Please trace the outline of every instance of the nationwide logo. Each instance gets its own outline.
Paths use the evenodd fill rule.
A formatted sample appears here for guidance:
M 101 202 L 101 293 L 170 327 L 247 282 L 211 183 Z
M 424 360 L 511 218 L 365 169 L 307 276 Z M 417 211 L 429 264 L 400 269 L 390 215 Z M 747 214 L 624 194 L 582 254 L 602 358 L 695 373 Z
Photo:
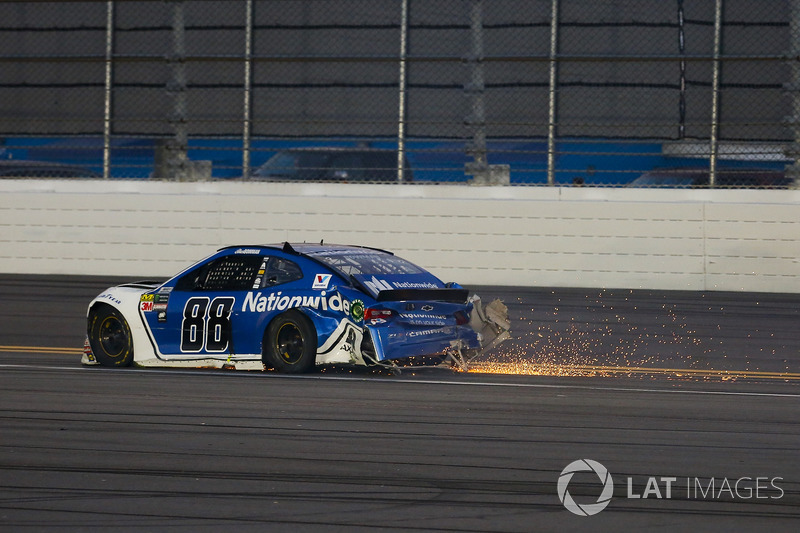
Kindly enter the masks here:
M 581 516 L 592 516 L 602 511 L 609 503 L 613 494 L 614 486 L 611 476 L 606 468 L 599 462 L 589 459 L 580 459 L 569 464 L 560 474 L 557 486 L 558 496 L 565 508 L 574 514 Z M 596 503 L 582 504 L 578 504 L 571 495 L 568 489 L 569 484 L 573 477 L 577 472 L 594 472 L 602 485 L 602 489 Z
M 373 275 L 370 281 L 364 281 L 364 284 L 376 295 L 385 290 L 392 290 L 394 289 L 387 281 L 377 278 Z
M 350 314 L 350 301 L 335 292 L 328 295 L 323 290 L 319 296 L 299 295 L 292 296 L 284 295 L 281 291 L 267 295 L 254 292 L 250 292 L 246 295 L 241 307 L 241 312 L 262 312 L 281 311 L 301 307 L 316 309 L 338 311 Z

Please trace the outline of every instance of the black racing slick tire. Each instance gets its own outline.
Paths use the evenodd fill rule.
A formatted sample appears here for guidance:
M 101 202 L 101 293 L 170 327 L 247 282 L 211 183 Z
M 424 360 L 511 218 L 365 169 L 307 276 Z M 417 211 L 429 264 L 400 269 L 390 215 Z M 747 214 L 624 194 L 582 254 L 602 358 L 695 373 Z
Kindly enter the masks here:
M 132 334 L 128 323 L 119 311 L 107 305 L 103 305 L 91 310 L 88 322 L 88 337 L 91 348 L 96 360 L 103 366 L 118 367 L 127 367 L 132 363 L 134 354 Z
M 264 336 L 263 349 L 263 356 L 265 365 L 282 373 L 304 373 L 310 371 L 314 366 L 316 360 L 317 340 L 316 330 L 310 320 L 304 315 L 297 311 L 290 311 L 275 318 L 268 326 Z

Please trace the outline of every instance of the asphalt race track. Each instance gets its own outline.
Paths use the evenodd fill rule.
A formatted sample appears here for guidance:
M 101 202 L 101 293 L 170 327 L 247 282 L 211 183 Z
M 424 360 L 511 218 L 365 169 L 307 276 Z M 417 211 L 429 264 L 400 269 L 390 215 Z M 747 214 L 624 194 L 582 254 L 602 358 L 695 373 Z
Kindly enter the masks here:
M 6 275 L 0 281 L 0 531 L 271 531 L 608 531 L 612 530 L 795 531 L 800 520 L 800 366 L 800 297 L 795 295 L 477 288 L 484 299 L 500 297 L 510 306 L 515 339 L 492 353 L 478 368 L 488 373 L 458 373 L 433 367 L 395 375 L 380 371 L 332 367 L 301 378 L 254 372 L 82 368 L 78 362 L 84 335 L 84 308 L 92 296 L 118 280 Z

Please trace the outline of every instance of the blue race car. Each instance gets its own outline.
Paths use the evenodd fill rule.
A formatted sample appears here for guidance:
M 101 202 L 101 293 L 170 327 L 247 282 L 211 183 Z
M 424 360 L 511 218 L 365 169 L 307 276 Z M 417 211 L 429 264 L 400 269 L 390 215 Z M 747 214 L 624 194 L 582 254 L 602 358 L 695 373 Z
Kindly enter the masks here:
M 472 358 L 509 337 L 506 307 L 497 300 L 484 308 L 477 297 L 469 298 L 468 291 L 454 283 L 444 283 L 427 271 L 386 251 L 364 247 L 335 245 L 285 244 L 279 245 L 225 247 L 163 283 L 147 282 L 132 283 L 109 288 L 90 302 L 83 363 L 122 367 L 133 364 L 144 367 L 201 367 L 272 370 L 301 374 L 320 364 L 378 365 L 397 368 L 399 361 L 420 356 L 434 356 L 464 370 Z

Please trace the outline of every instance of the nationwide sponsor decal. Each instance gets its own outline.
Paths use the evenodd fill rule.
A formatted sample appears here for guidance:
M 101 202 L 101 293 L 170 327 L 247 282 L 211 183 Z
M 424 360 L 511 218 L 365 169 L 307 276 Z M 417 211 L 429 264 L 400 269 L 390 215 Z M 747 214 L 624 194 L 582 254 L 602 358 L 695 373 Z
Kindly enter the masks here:
M 413 320 L 431 320 L 444 321 L 448 318 L 443 315 L 438 315 L 419 313 L 401 313 L 399 316 L 406 319 Z
M 292 296 L 284 295 L 281 291 L 267 295 L 251 292 L 246 295 L 240 312 L 260 312 L 281 311 L 300 307 L 304 307 L 323 310 L 339 311 L 349 315 L 351 311 L 351 302 L 336 292 L 327 295 L 325 291 L 321 292 L 319 296 Z
M 405 289 L 433 289 L 440 288 L 440 286 L 432 282 L 424 281 L 417 282 L 413 281 L 389 281 L 382 279 L 380 279 L 373 275 L 369 281 L 363 281 L 364 285 L 376 294 L 380 293 L 382 291 Z
M 400 289 L 435 289 L 440 287 L 434 283 L 428 282 L 392 282 L 395 288 Z
M 332 275 L 330 274 L 316 274 L 314 278 L 312 289 L 319 290 L 323 290 L 328 288 Z
M 370 281 L 364 281 L 364 285 L 366 285 L 373 293 L 377 294 L 385 290 L 393 290 L 393 288 L 387 281 L 378 279 L 373 275 Z
M 402 319 L 407 320 L 417 325 L 440 326 L 447 325 L 447 317 L 443 315 L 436 315 L 420 313 L 402 313 L 398 315 Z

